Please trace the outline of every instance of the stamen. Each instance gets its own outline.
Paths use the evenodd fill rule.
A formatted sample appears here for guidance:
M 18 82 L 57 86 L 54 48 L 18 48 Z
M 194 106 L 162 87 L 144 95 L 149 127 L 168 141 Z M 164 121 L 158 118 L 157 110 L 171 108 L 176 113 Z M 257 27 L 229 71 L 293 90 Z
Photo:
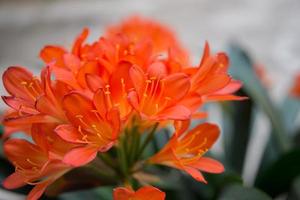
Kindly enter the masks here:
M 112 106 L 111 94 L 110 96 L 111 93 L 109 87 L 110 89 L 110 85 L 106 85 L 105 88 L 106 88 L 105 92 L 104 92 L 106 96 L 106 100 L 109 108 L 113 107 Z
M 91 110 L 91 112 L 95 114 L 95 115 L 98 120 L 98 121 L 102 121 L 101 117 L 98 111 L 96 110 Z
M 83 116 L 81 115 L 76 115 L 75 117 L 83 124 L 88 127 L 89 126 L 85 121 L 84 123 Z
M 37 166 L 38 166 L 40 165 L 32 161 L 28 158 L 25 160 L 32 165 Z

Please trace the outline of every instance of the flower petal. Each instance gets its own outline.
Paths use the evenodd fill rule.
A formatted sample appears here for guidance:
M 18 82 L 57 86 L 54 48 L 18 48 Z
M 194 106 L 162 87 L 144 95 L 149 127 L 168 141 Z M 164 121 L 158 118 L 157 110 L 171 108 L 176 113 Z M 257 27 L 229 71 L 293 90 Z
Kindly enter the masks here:
M 69 124 L 62 124 L 64 125 L 60 125 L 55 128 L 55 132 L 64 140 L 68 142 L 77 143 L 87 143 L 83 141 L 82 140 L 82 136 L 75 127 Z
M 56 46 L 47 46 L 43 48 L 40 53 L 40 56 L 45 63 L 49 63 L 55 61 L 55 66 L 62 67 L 66 66 L 64 65 L 63 56 L 66 52 L 62 47 Z
M 190 167 L 184 167 L 184 171 L 191 175 L 194 179 L 200 182 L 206 183 L 207 185 L 207 182 L 200 171 L 194 168 Z
M 159 189 L 152 186 L 144 186 L 136 191 L 135 197 L 136 199 L 147 200 L 164 200 L 165 198 L 165 193 L 159 190 Z
M 180 105 L 176 105 L 162 111 L 162 112 L 155 116 L 153 116 L 153 119 L 160 120 L 186 120 L 190 118 L 191 114 L 190 110 L 184 106 Z
M 83 146 L 85 147 L 80 147 L 72 149 L 71 151 L 66 154 L 63 160 L 64 163 L 71 165 L 75 167 L 82 166 L 90 162 L 96 157 L 97 153 L 98 150 L 94 147 L 88 146 Z
M 26 181 L 23 176 L 19 173 L 18 172 L 14 172 L 14 173 L 7 177 L 2 183 L 2 186 L 3 184 L 4 188 L 9 189 L 15 189 L 23 186 L 26 185 Z
M 202 157 L 196 162 L 198 163 L 193 164 L 192 167 L 205 172 L 212 173 L 220 173 L 224 172 L 224 166 L 219 162 L 213 159 L 206 157 Z
M 28 195 L 26 199 L 27 200 L 38 200 L 42 195 L 47 187 L 55 181 L 55 179 L 51 179 L 44 181 L 36 185 L 31 191 Z
M 133 197 L 135 193 L 134 191 L 124 187 L 117 187 L 119 188 L 115 188 L 113 191 L 113 199 L 116 200 L 128 200 L 132 197 Z
M 190 88 L 190 82 L 189 78 L 186 74 L 182 73 L 177 73 L 168 76 L 163 79 L 164 81 L 164 86 L 165 88 L 163 96 L 166 97 L 168 97 L 172 99 L 173 100 L 170 100 L 175 102 L 182 98 L 186 95 Z
M 12 95 L 12 96 L 19 97 L 26 100 L 30 101 L 34 101 L 33 97 L 34 99 L 38 94 L 34 93 L 36 94 L 31 93 L 28 89 L 28 87 L 24 87 L 23 83 L 28 84 L 32 82 L 33 76 L 31 72 L 30 72 L 26 69 L 22 67 L 13 66 L 15 67 L 10 67 L 3 73 L 3 77 L 2 78 L 4 86 L 8 93 Z M 33 87 L 35 87 L 35 84 L 33 84 Z M 36 91 L 39 92 L 41 91 Z

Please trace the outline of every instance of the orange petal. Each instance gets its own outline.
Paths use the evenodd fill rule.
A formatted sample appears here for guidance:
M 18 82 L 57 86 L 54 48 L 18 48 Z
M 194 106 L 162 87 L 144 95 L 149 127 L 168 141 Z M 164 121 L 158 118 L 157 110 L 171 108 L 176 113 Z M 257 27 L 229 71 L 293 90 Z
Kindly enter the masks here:
M 112 109 L 108 112 L 107 117 L 107 118 L 110 122 L 114 132 L 113 132 L 111 137 L 113 141 L 114 140 L 118 138 L 118 136 L 119 132 L 121 123 L 120 118 L 120 114 L 119 110 L 115 109 Z
M 205 96 L 205 101 L 224 101 L 235 100 L 237 101 L 250 99 L 247 97 L 232 95 L 210 95 L 206 97 Z
M 237 80 L 231 80 L 229 84 L 220 90 L 219 90 L 215 93 L 213 94 L 219 94 L 217 95 L 226 94 L 231 94 L 239 90 L 242 86 L 242 82 Z
M 55 123 L 59 122 L 54 118 L 46 115 L 41 114 L 37 114 L 35 115 L 29 115 L 17 117 L 7 118 L 4 119 L 3 124 L 7 126 L 18 126 L 31 124 L 36 123 Z
M 61 106 L 55 105 L 51 102 L 47 96 L 43 95 L 41 96 L 40 96 L 36 102 L 36 109 L 41 113 L 46 114 L 50 116 L 52 116 L 58 119 L 64 120 L 65 118 L 64 114 L 60 107 Z
M 3 74 L 2 80 L 5 88 L 8 92 L 10 94 L 16 97 L 19 97 L 25 99 L 25 100 L 34 101 L 34 96 L 28 92 L 28 89 L 21 84 L 23 83 L 27 83 L 29 84 L 32 80 L 33 76 L 31 72 L 30 73 L 27 69 L 20 67 L 9 67 Z
M 220 173 L 224 172 L 224 166 L 219 162 L 213 159 L 205 157 L 201 157 L 197 162 L 190 166 L 199 170 L 210 173 Z
M 24 179 L 24 178 L 20 173 L 16 172 L 14 172 L 14 173 L 7 177 L 2 183 L 2 186 L 3 184 L 4 188 L 9 189 L 15 189 L 23 186 L 26 185 L 26 179 Z
M 32 125 L 31 134 L 32 138 L 35 144 L 45 151 L 46 153 L 48 149 L 48 145 L 46 132 L 41 129 L 42 126 L 46 126 L 46 124 L 40 125 L 42 124 L 34 124 Z
M 174 127 L 176 131 L 175 134 L 179 136 L 183 133 L 189 128 L 190 124 L 191 121 L 189 120 L 178 121 L 180 120 L 174 122 Z
M 49 63 L 55 61 L 55 65 L 59 67 L 64 67 L 65 65 L 64 66 L 63 56 L 66 52 L 62 47 L 56 46 L 47 46 L 43 48 L 40 53 L 40 57 L 42 58 L 45 63 Z
M 92 92 L 96 92 L 99 88 L 104 88 L 104 82 L 98 75 L 92 74 L 86 74 L 85 77 L 86 82 L 88 87 Z
M 190 167 L 184 167 L 184 171 L 191 175 L 194 179 L 200 182 L 207 183 L 207 182 L 200 171 L 194 168 Z
M 80 56 L 80 51 L 83 43 L 86 39 L 89 33 L 89 29 L 85 28 L 84 28 L 81 34 L 77 37 L 75 41 L 72 49 L 72 53 L 75 55 Z
M 206 40 L 205 44 L 202 57 L 201 61 L 199 66 L 202 66 L 209 57 L 210 55 L 210 48 L 208 43 Z
M 217 74 L 219 75 L 214 75 L 205 79 L 201 85 L 197 86 L 196 92 L 200 95 L 208 94 L 209 93 L 213 93 L 225 87 L 231 80 L 230 76 L 226 74 Z
M 129 73 L 134 87 L 137 92 L 139 95 L 140 96 L 141 96 L 143 91 L 142 91 L 144 88 L 146 77 L 142 69 L 137 66 L 132 66 L 130 69 Z
M 165 77 L 167 74 L 167 70 L 165 64 L 161 62 L 155 62 L 151 64 L 148 68 L 147 72 L 149 77 L 153 77 L 160 78 Z
M 190 118 L 191 114 L 190 110 L 184 106 L 180 105 L 177 105 L 173 106 L 164 110 L 157 115 L 158 116 L 153 116 L 153 119 L 160 120 L 186 120 Z
M 195 140 L 200 141 L 198 142 L 206 141 L 204 145 L 201 146 L 201 149 L 210 149 L 211 147 L 215 142 L 219 136 L 220 132 L 220 130 L 218 126 L 214 124 L 207 123 L 203 123 L 190 130 L 186 136 L 187 137 L 194 135 L 196 133 L 201 133 L 196 136 Z
M 135 197 L 136 199 L 145 200 L 164 200 L 165 198 L 165 193 L 159 190 L 159 189 L 152 186 L 144 186 L 136 191 Z
M 178 104 L 182 105 L 186 107 L 191 110 L 192 113 L 196 112 L 199 108 L 204 103 L 203 100 L 202 96 L 198 94 L 188 94 L 188 95 L 183 98 L 183 99 L 178 102 Z
M 34 108 L 33 107 L 29 102 L 19 98 L 11 96 L 2 96 L 3 101 L 9 106 L 15 110 L 21 113 L 32 114 L 38 114 L 39 112 Z
M 173 100 L 170 101 L 176 101 L 182 98 L 186 95 L 190 88 L 190 81 L 188 76 L 182 73 L 178 73 L 167 76 L 162 80 L 164 80 L 165 88 L 163 96 L 168 97 L 169 97 Z
M 82 166 L 90 162 L 96 157 L 97 153 L 97 149 L 95 147 L 87 146 L 83 146 L 85 147 L 80 147 L 72 149 L 71 151 L 66 154 L 63 160 L 64 163 L 71 165 L 75 167 Z
M 94 114 L 90 111 L 95 110 L 93 103 L 92 102 L 92 101 L 80 93 L 73 92 L 68 94 L 64 97 L 62 104 L 63 104 L 64 111 L 65 110 L 68 117 L 74 124 L 75 125 L 79 125 L 83 126 L 84 123 L 79 120 L 78 117 L 83 118 L 84 122 L 90 124 L 92 124 L 95 120 L 93 119 L 97 116 L 91 115 Z
M 117 187 L 119 188 L 115 188 L 113 191 L 113 199 L 116 200 L 128 200 L 132 197 L 134 196 L 135 192 L 133 190 L 123 187 Z
M 64 54 L 63 58 L 66 66 L 68 68 L 72 71 L 75 72 L 80 68 L 80 59 L 74 55 L 69 53 L 68 54 Z
M 64 124 L 56 127 L 54 131 L 64 140 L 68 142 L 77 143 L 87 143 L 83 141 L 82 140 L 82 136 L 74 126 L 68 124 Z
M 105 93 L 103 89 L 99 89 L 95 94 L 93 100 L 93 102 L 97 110 L 101 116 L 101 117 L 105 118 L 108 111 L 108 106 L 106 102 L 106 98 Z
M 41 182 L 34 187 L 28 195 L 26 199 L 27 200 L 38 200 L 42 195 L 47 187 L 55 181 L 55 179 L 51 179 Z

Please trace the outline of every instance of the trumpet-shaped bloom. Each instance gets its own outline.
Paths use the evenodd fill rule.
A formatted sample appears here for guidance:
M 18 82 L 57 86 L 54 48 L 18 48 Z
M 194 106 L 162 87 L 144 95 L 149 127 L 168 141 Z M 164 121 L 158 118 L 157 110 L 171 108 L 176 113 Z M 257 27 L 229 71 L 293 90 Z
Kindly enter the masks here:
M 81 145 L 78 147 L 73 149 L 65 155 L 64 162 L 76 166 L 84 165 L 94 159 L 98 151 L 104 152 L 108 150 L 115 142 L 117 140 L 120 129 L 120 118 L 118 110 L 114 109 L 108 109 L 102 101 L 93 101 L 79 93 L 71 93 L 66 95 L 63 101 L 63 106 L 67 116 L 71 124 L 67 124 L 59 125 L 55 130 L 60 137 L 66 141 Z
M 64 85 L 56 82 L 53 83 L 50 79 L 50 73 L 49 68 L 43 68 L 41 75 L 41 79 L 34 76 L 28 71 L 24 68 L 20 67 L 10 67 L 4 72 L 3 77 L 3 82 L 6 89 L 11 96 L 3 96 L 2 98 L 6 104 L 12 108 L 11 112 L 5 116 L 4 121 L 4 125 L 11 127 L 17 127 L 21 130 L 27 130 L 29 125 L 32 123 L 53 123 L 62 122 L 66 119 L 60 103 L 60 99 L 62 98 L 62 90 L 65 92 Z
M 46 188 L 62 175 L 72 168 L 61 161 L 61 156 L 68 150 L 74 146 L 65 142 L 58 137 L 53 131 L 53 125 L 51 126 L 43 124 L 37 124 L 32 127 L 32 135 L 34 144 L 22 139 L 10 139 L 4 143 L 4 151 L 6 155 L 15 167 L 15 172 L 5 179 L 3 183 L 3 186 L 8 189 L 14 189 L 28 184 L 36 186 L 32 189 L 27 198 L 29 200 L 36 200 L 41 196 Z
M 131 190 L 133 189 L 123 187 L 119 187 L 113 190 L 113 199 L 116 200 L 164 200 L 165 198 L 165 193 L 154 187 L 150 186 L 145 186 L 135 191 Z
M 136 66 L 131 68 L 130 73 L 134 86 L 135 90 L 129 93 L 129 100 L 132 106 L 140 113 L 142 117 L 151 119 L 156 120 L 167 120 L 171 119 L 178 120 L 182 120 L 186 119 L 190 117 L 190 113 L 189 109 L 181 105 L 177 104 L 177 102 L 184 98 L 184 97 L 188 92 L 190 88 L 190 82 L 188 76 L 183 73 L 178 73 L 167 75 L 164 71 L 164 66 L 161 62 L 157 62 L 152 64 L 148 69 L 148 73 L 144 73 L 140 68 Z
M 150 158 L 150 163 L 160 164 L 176 168 L 184 171 L 189 174 L 194 178 L 199 181 L 206 183 L 206 181 L 200 171 L 211 173 L 220 173 L 224 171 L 223 165 L 217 161 L 207 157 L 202 157 L 211 147 L 217 139 L 219 135 L 219 130 L 217 126 L 209 123 L 204 123 L 187 132 L 181 130 L 174 134 L 170 141 L 157 154 Z

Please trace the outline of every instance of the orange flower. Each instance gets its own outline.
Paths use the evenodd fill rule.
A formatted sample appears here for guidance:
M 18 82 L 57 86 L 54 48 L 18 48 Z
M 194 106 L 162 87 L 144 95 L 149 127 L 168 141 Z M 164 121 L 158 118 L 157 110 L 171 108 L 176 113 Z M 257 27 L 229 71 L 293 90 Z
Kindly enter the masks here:
M 130 73 L 133 83 L 135 90 L 130 92 L 128 97 L 131 104 L 141 115 L 144 118 L 154 120 L 167 120 L 171 119 L 178 120 L 184 120 L 190 118 L 190 113 L 189 109 L 176 103 L 185 97 L 184 96 L 188 93 L 190 86 L 190 82 L 188 76 L 183 73 L 175 73 L 168 76 L 164 71 L 164 64 L 160 62 L 155 62 L 150 65 L 146 74 L 137 66 L 135 66 L 130 69 Z
M 3 73 L 3 83 L 6 89 L 11 96 L 3 96 L 2 98 L 6 104 L 10 106 L 14 110 L 4 117 L 4 125 L 11 127 L 18 127 L 22 130 L 28 129 L 28 125 L 32 123 L 51 123 L 64 122 L 66 119 L 60 103 L 60 99 L 62 98 L 61 90 L 65 91 L 64 86 L 56 82 L 53 83 L 50 79 L 50 75 L 49 68 L 44 68 L 41 74 L 41 80 L 33 76 L 30 72 L 25 69 L 21 67 L 10 67 Z
M 211 101 L 234 100 L 241 100 L 245 98 L 231 95 L 236 91 L 243 85 L 240 82 L 232 79 L 228 73 L 229 64 L 229 60 L 226 53 L 220 52 L 215 55 L 211 55 L 210 50 L 208 43 L 206 42 L 203 55 L 199 67 L 195 69 L 186 69 L 194 72 L 191 75 L 191 91 L 197 93 L 195 94 L 201 95 L 204 101 Z
M 53 126 L 46 126 L 43 124 L 37 124 L 32 127 L 32 137 L 35 144 L 34 144 L 22 139 L 10 139 L 4 143 L 4 151 L 9 160 L 12 162 L 15 167 L 15 172 L 5 179 L 3 183 L 3 186 L 8 189 L 14 189 L 22 186 L 26 184 L 34 185 L 35 186 L 29 194 L 27 198 L 29 200 L 37 200 L 48 186 L 65 173 L 71 169 L 68 165 L 64 164 L 61 160 L 62 156 L 67 151 L 74 146 L 63 141 L 53 132 Z
M 152 157 L 150 159 L 150 163 L 164 165 L 172 167 L 183 170 L 189 174 L 194 178 L 199 181 L 206 183 L 206 181 L 200 171 L 212 173 L 220 173 L 224 171 L 223 165 L 217 161 L 203 156 L 211 147 L 217 139 L 219 135 L 219 130 L 217 126 L 209 123 L 204 123 L 185 133 L 184 130 L 186 127 L 182 130 L 178 130 L 169 141 L 162 150 Z
M 63 102 L 63 106 L 67 116 L 71 124 L 67 124 L 59 125 L 55 130 L 60 137 L 66 141 L 71 143 L 80 144 L 81 146 L 73 149 L 65 155 L 64 162 L 75 166 L 80 166 L 86 164 L 95 158 L 98 151 L 103 152 L 108 150 L 115 142 L 117 140 L 120 129 L 120 119 L 118 110 L 114 109 L 107 109 L 102 100 L 96 99 L 100 101 L 92 101 L 81 94 L 73 92 L 65 96 Z
M 154 187 L 150 186 L 144 186 L 136 191 L 136 192 L 131 189 L 123 187 L 119 187 L 113 190 L 113 199 L 116 200 L 164 200 L 165 198 L 165 193 Z
M 300 74 L 299 74 L 295 77 L 294 84 L 291 90 L 291 94 L 296 97 L 300 97 Z
M 153 54 L 166 54 L 171 48 L 176 57 L 176 61 L 183 65 L 189 65 L 189 60 L 187 52 L 183 47 L 177 39 L 175 35 L 172 30 L 170 30 L 167 26 L 163 25 L 158 22 L 137 16 L 133 16 L 128 18 L 121 23 L 114 26 L 109 27 L 106 34 L 108 38 L 113 37 L 118 34 L 123 34 L 129 38 L 134 43 L 138 43 L 139 41 L 143 41 L 150 40 L 153 46 Z

